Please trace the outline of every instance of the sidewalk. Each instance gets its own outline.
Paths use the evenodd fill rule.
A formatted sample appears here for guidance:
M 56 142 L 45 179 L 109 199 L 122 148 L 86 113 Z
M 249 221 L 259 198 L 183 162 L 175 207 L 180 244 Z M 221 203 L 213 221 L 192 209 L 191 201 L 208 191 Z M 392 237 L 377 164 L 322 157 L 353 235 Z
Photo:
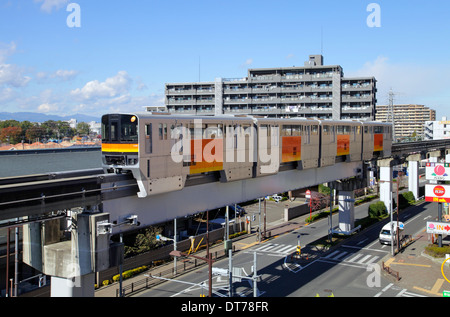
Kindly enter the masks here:
M 295 218 L 287 222 L 282 222 L 280 225 L 280 220 L 277 214 L 273 213 L 267 220 L 267 232 L 270 232 L 270 237 L 272 238 L 279 235 L 290 232 L 306 225 L 305 219 L 309 217 L 309 214 Z M 173 268 L 173 262 L 168 262 L 168 263 L 158 266 L 148 271 L 127 279 L 123 281 L 123 287 L 130 285 L 135 282 L 145 279 L 145 274 L 150 274 L 156 276 L 163 272 Z M 257 243 L 257 233 L 252 233 L 244 236 L 238 237 L 232 240 L 232 243 L 236 253 Z M 95 297 L 116 297 L 119 287 L 119 283 L 115 282 L 107 286 L 103 286 L 95 291 Z M 223 251 L 224 247 L 223 242 L 210 247 L 210 253 L 213 253 L 217 251 Z M 206 250 L 203 249 L 195 254 L 196 255 L 202 257 L 206 257 Z M 283 202 L 276 205 L 274 205 L 284 209 L 284 204 L 288 202 Z M 268 202 L 266 203 L 275 204 L 274 202 Z
M 412 292 L 426 296 L 437 297 L 443 297 L 443 290 L 450 291 L 450 282 L 445 279 L 450 279 L 450 259 L 446 264 L 444 270 L 445 278 L 441 271 L 442 262 L 446 259 L 434 259 L 424 253 L 425 248 L 429 243 L 427 233 L 423 232 L 414 238 L 413 242 L 393 257 L 389 254 L 382 258 L 378 263 L 381 269 L 381 273 L 386 280 L 390 280 L 393 284 Z M 304 219 L 309 218 L 309 213 L 281 224 L 279 219 L 274 219 L 268 220 L 267 229 L 270 233 L 270 238 L 293 231 L 307 225 Z M 294 262 L 298 264 L 308 263 L 332 250 L 322 250 L 306 245 L 302 250 L 303 258 Z M 256 233 L 252 233 L 232 240 L 236 253 L 258 243 Z M 144 274 L 149 274 L 156 275 L 173 267 L 173 262 L 168 263 L 157 267 L 149 271 L 123 281 L 124 287 L 138 281 L 145 279 Z M 116 297 L 117 290 L 119 289 L 119 283 L 117 282 L 110 285 L 99 288 L 95 293 L 95 297 Z M 398 282 L 394 277 L 382 269 L 383 262 L 393 270 L 398 272 L 400 278 Z M 218 250 L 223 251 L 225 246 L 221 243 L 210 247 L 210 252 L 213 253 Z M 195 255 L 206 257 L 206 251 L 202 250 Z M 340 245 L 332 247 L 335 248 Z
M 424 252 L 426 246 L 431 243 L 428 239 L 428 234 L 424 231 L 414 237 L 414 241 L 410 244 L 401 252 L 392 257 L 390 254 L 381 259 L 379 263 L 380 267 L 383 263 L 399 273 L 400 280 L 398 281 L 386 272 L 382 271 L 383 276 L 388 280 L 391 280 L 395 285 L 412 292 L 426 296 L 433 297 L 443 297 L 443 291 L 450 291 L 450 282 L 445 279 L 450 280 L 450 268 L 449 261 L 445 263 L 442 274 L 441 268 L 445 258 L 436 259 L 428 255 Z

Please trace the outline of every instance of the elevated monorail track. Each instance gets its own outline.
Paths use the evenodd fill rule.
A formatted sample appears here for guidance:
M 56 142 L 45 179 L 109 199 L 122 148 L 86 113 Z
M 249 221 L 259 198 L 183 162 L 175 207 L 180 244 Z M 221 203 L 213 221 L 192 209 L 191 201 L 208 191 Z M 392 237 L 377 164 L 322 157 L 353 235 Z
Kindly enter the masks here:
M 400 158 L 405 157 L 412 154 L 423 154 L 427 152 L 436 151 L 443 151 L 450 148 L 450 139 L 446 139 L 442 140 L 432 140 L 412 142 L 398 143 L 392 143 L 392 156 Z
M 12 177 L 0 178 L 0 223 L 0 227 L 8 225 L 7 220 L 15 219 L 19 222 L 24 222 L 23 218 L 40 220 L 55 217 L 55 212 L 67 210 L 72 208 L 99 205 L 105 201 L 130 196 L 136 196 L 138 191 L 137 184 L 131 173 L 121 174 L 105 174 L 102 168 L 81 170 Z M 434 140 L 427 141 L 404 143 L 395 143 L 392 147 L 392 158 L 403 158 L 411 154 L 424 153 L 432 151 L 444 151 L 450 147 L 450 140 Z M 186 187 L 190 187 L 210 183 L 219 182 L 219 175 L 215 173 L 207 173 L 187 178 Z M 280 171 L 287 171 L 296 167 L 288 165 L 280 167 Z
M 86 170 L 53 173 L 5 178 L 0 178 L 0 221 L 19 218 L 27 217 L 31 219 L 41 219 L 43 215 L 50 214 L 60 210 L 65 210 L 77 207 L 82 207 L 98 205 L 105 200 L 117 198 L 127 195 L 132 195 L 137 193 L 137 185 L 131 174 L 104 174 L 102 169 L 90 169 Z

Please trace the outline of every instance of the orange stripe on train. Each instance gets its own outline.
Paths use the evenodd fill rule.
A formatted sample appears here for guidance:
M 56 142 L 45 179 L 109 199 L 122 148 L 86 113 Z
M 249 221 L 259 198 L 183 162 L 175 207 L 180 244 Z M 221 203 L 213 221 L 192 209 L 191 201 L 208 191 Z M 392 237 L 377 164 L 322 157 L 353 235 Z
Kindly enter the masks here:
M 337 156 L 346 155 L 348 155 L 350 152 L 350 135 L 337 135 Z
M 107 144 L 103 143 L 102 146 L 102 151 L 105 152 L 133 152 L 137 153 L 138 151 L 138 144 Z
M 190 174 L 195 174 L 214 171 L 219 171 L 223 169 L 223 139 L 200 139 L 198 140 L 191 140 L 191 159 Z
M 374 137 L 374 152 L 378 151 L 382 151 L 383 149 L 383 134 L 375 134 Z
M 286 162 L 299 161 L 301 160 L 301 136 L 288 136 L 286 137 L 282 137 L 282 162 Z

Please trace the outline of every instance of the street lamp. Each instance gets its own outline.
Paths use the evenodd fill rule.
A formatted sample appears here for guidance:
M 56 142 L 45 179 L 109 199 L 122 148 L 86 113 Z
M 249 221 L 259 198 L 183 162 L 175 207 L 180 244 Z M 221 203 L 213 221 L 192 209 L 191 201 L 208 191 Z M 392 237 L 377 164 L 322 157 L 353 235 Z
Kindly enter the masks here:
M 208 280 L 209 278 L 209 287 L 208 296 L 212 298 L 212 264 L 214 261 L 211 257 L 211 253 L 207 253 L 207 258 L 205 257 L 196 256 L 191 254 L 187 254 L 177 250 L 173 250 L 168 254 L 175 257 L 192 257 L 197 259 L 202 260 L 208 263 L 209 273 Z

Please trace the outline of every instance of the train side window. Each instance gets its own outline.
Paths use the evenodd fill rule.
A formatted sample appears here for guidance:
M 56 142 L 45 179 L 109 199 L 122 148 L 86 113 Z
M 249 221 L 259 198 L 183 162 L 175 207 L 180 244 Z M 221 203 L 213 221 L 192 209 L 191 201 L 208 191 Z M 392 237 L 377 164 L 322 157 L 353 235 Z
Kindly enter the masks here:
M 159 140 L 163 140 L 163 124 L 161 123 L 159 123 L 159 130 L 158 128 L 159 134 Z
M 318 126 L 316 125 L 312 125 L 311 128 L 311 135 L 318 135 Z
M 146 153 L 152 153 L 152 123 L 145 125 L 145 130 L 146 136 L 145 134 L 146 141 L 145 145 L 146 151 Z
M 301 134 L 300 127 L 302 126 L 298 126 L 294 125 L 293 127 L 292 125 L 292 135 L 295 136 L 300 136 Z
M 310 127 L 309 125 L 305 127 L 305 133 L 304 144 L 309 144 L 310 142 Z
M 167 140 L 168 131 L 167 128 L 167 124 L 164 124 L 164 140 Z
M 284 136 L 291 136 L 292 134 L 292 129 L 290 125 L 284 125 L 283 127 L 282 125 L 282 130 L 281 135 Z

